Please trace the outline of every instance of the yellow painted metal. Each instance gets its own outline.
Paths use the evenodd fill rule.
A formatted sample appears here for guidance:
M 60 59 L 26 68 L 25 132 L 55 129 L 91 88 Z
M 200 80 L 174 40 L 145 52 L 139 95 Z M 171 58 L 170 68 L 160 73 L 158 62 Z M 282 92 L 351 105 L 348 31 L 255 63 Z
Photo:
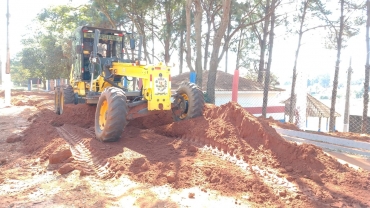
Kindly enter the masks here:
M 110 71 L 113 75 L 125 77 L 123 76 L 133 77 L 137 78 L 142 79 L 142 95 L 148 102 L 148 111 L 157 110 L 171 110 L 171 90 L 170 71 L 170 67 L 160 63 L 156 65 L 148 65 L 144 66 L 131 63 L 121 63 L 113 62 Z M 104 80 L 105 75 L 103 70 L 103 73 L 93 80 L 92 90 L 96 92 L 103 92 L 105 88 L 113 86 Z M 86 91 L 90 89 L 90 83 L 81 81 L 74 84 L 74 91 L 78 93 L 79 96 L 86 96 Z M 122 87 L 122 82 L 117 85 Z M 77 80 L 71 80 L 71 83 L 75 81 Z
M 181 94 L 181 95 L 184 99 L 184 100 L 188 101 L 189 99 L 187 95 L 188 94 Z
M 60 101 L 60 113 L 61 115 L 64 109 L 64 94 L 63 89 L 61 89 L 59 103 Z
M 148 80 L 143 81 L 143 89 L 148 88 L 146 89 L 151 89 L 151 100 L 148 100 L 148 110 L 170 110 L 171 108 L 171 102 L 170 97 L 171 99 L 170 87 L 171 89 L 169 78 L 170 80 L 170 71 L 168 70 L 159 70 L 153 69 L 149 71 L 149 72 L 152 77 L 152 81 Z
M 107 100 L 104 100 L 100 108 L 99 115 L 99 125 L 101 130 L 103 130 L 105 126 L 106 122 L 106 116 L 108 108 L 108 104 Z
M 113 62 L 112 65 L 111 71 L 113 74 L 120 75 L 129 76 L 138 78 L 149 79 L 148 66 L 139 66 L 135 64 L 129 63 L 119 63 Z
M 74 86 L 75 80 L 74 81 L 73 71 L 74 73 L 73 69 L 73 65 L 72 63 L 71 70 L 69 78 L 70 76 L 70 85 L 73 86 Z
M 85 82 L 78 82 L 77 85 L 77 92 L 79 96 L 85 96 L 86 94 L 85 88 L 86 88 L 85 86 Z
M 112 86 L 111 84 L 105 81 L 103 77 L 104 75 L 103 73 L 103 76 L 98 76 L 98 78 L 97 78 L 95 86 L 98 86 L 99 89 L 95 89 L 94 91 L 103 92 L 104 89 Z
M 129 63 L 118 63 L 114 62 L 110 70 L 113 74 L 123 76 L 128 76 L 132 77 L 141 78 L 143 86 L 142 95 L 148 102 L 148 110 L 171 110 L 171 92 L 170 71 L 170 67 L 160 63 L 156 65 L 152 65 L 140 66 L 135 64 Z

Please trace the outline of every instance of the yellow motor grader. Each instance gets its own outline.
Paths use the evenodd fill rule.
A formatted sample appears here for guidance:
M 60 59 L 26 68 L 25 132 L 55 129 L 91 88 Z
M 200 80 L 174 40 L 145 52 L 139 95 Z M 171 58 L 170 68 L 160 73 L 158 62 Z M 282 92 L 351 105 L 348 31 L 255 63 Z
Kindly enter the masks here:
M 132 34 L 122 32 L 123 31 L 83 26 L 76 29 L 73 36 L 73 62 L 70 77 L 70 85 L 64 87 L 60 86 L 55 87 L 55 111 L 58 115 L 63 114 L 64 104 L 74 103 L 77 104 L 83 102 L 90 105 L 97 104 L 95 116 L 95 134 L 97 139 L 101 141 L 115 141 L 119 139 L 125 127 L 130 120 L 160 111 L 171 110 L 175 121 L 197 117 L 203 114 L 204 99 L 202 91 L 194 83 L 182 82 L 174 95 L 171 92 L 171 82 L 170 67 L 161 63 L 154 65 L 147 65 L 144 61 L 140 61 L 140 49 L 138 52 L 139 59 L 134 59 L 134 53 L 133 51 L 130 58 L 125 42 L 125 36 L 132 36 Z M 129 39 L 129 49 L 135 50 L 135 39 Z M 125 51 L 128 58 L 124 59 Z

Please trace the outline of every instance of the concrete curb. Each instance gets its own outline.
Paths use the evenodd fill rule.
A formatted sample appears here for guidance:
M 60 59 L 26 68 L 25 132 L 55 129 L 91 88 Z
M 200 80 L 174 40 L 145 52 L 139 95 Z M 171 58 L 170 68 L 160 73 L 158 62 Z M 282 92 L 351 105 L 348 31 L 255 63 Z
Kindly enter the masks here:
M 345 139 L 336 137 L 328 136 L 321 135 L 292 130 L 277 128 L 275 128 L 278 133 L 284 135 L 292 137 L 296 137 L 319 142 L 327 143 L 344 146 L 347 147 L 359 149 L 367 151 L 370 151 L 370 143 Z

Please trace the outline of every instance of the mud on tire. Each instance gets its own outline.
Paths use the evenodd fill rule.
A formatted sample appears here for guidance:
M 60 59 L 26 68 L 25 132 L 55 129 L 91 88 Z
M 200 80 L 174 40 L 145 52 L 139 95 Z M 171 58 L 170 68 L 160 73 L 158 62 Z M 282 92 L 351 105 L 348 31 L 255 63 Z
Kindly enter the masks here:
M 128 112 L 127 101 L 124 91 L 118 88 L 114 87 L 110 87 L 105 89 L 99 98 L 97 105 L 95 116 L 95 134 L 97 139 L 101 141 L 116 141 L 120 138 L 124 128 L 128 122 L 126 118 Z
M 179 86 L 179 87 L 177 91 L 178 96 L 175 99 L 174 103 L 178 105 L 178 108 L 174 114 L 174 120 L 176 121 L 180 120 L 184 120 L 196 117 L 201 116 L 203 115 L 204 101 L 204 97 L 202 92 L 198 86 L 196 84 L 187 82 L 182 82 Z

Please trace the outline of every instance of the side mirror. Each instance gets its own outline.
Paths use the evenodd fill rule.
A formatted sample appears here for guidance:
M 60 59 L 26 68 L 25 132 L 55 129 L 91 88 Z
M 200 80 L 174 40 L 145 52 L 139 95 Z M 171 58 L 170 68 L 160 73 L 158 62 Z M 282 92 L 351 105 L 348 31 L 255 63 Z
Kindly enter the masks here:
M 76 52 L 77 54 L 81 54 L 83 49 L 82 50 L 82 45 L 76 45 Z
M 130 39 L 130 46 L 131 50 L 134 50 L 135 48 L 135 40 L 134 39 Z

